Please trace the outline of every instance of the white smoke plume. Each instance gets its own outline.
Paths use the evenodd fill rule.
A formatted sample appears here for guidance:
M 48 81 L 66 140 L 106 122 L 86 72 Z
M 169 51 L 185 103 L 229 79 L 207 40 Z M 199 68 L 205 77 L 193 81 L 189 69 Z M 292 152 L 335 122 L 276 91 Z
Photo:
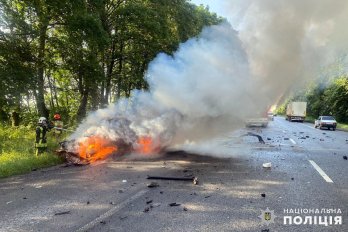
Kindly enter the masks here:
M 207 139 L 243 126 L 245 118 L 259 116 L 267 111 L 270 105 L 292 88 L 315 76 L 318 69 L 327 62 L 332 61 L 340 52 L 347 52 L 347 32 L 345 28 L 348 13 L 346 1 L 312 0 L 303 1 L 295 0 L 252 0 L 246 1 L 221 1 L 231 13 L 237 13 L 240 17 L 238 22 L 234 22 L 238 32 L 228 23 L 205 28 L 199 36 L 183 43 L 173 55 L 159 54 L 150 64 L 146 76 L 150 88 L 149 92 L 133 91 L 131 99 L 123 99 L 107 108 L 91 113 L 70 138 L 79 141 L 91 135 L 97 135 L 112 140 L 122 139 L 136 147 L 138 137 L 150 135 L 156 146 L 165 147 L 183 143 L 187 140 L 196 141 Z

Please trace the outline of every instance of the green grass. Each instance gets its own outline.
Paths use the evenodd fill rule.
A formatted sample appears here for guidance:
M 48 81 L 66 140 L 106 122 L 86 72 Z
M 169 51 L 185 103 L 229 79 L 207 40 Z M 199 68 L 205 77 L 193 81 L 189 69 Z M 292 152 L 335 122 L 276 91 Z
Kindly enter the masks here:
M 340 123 L 338 123 L 337 126 L 338 129 L 340 129 L 348 131 L 348 124 Z
M 12 128 L 10 127 L 0 127 L 0 178 L 6 177 L 14 175 L 27 173 L 33 170 L 37 169 L 56 165 L 61 163 L 64 161 L 62 159 L 54 154 L 54 150 L 57 148 L 58 144 L 57 142 L 49 132 L 48 137 L 48 150 L 43 154 L 39 156 L 35 156 L 34 142 L 35 134 L 35 130 L 31 128 L 25 127 Z

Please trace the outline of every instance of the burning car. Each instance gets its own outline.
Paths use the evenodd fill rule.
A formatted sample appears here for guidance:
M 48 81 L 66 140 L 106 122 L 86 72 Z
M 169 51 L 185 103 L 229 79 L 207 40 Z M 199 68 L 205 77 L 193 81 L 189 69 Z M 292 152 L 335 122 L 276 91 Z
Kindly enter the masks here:
M 118 139 L 114 141 L 100 136 L 89 136 L 78 142 L 76 140 L 64 141 L 60 143 L 60 148 L 56 150 L 56 154 L 64 158 L 68 163 L 78 165 L 87 165 L 91 163 L 95 162 L 99 160 L 103 160 L 110 156 L 121 156 L 135 152 L 142 154 L 149 154 L 153 152 L 159 152 L 162 148 L 154 146 L 154 144 L 151 138 L 146 136 L 138 137 L 137 141 L 138 142 L 134 144 L 125 142 L 123 139 Z

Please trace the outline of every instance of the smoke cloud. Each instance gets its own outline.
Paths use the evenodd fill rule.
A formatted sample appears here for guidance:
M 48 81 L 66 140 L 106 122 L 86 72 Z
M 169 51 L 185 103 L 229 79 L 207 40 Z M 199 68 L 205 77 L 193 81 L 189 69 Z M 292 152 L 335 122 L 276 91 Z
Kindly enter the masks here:
M 346 1 L 312 0 L 303 1 L 295 0 L 264 0 L 221 1 L 226 10 L 239 17 L 233 24 L 238 32 L 227 22 L 220 25 L 205 28 L 200 35 L 182 44 L 172 56 L 161 53 L 150 63 L 146 76 L 150 88 L 149 92 L 133 91 L 131 99 L 122 99 L 106 108 L 91 113 L 70 138 L 80 142 L 90 135 L 97 135 L 112 140 L 121 139 L 137 148 L 137 139 L 142 136 L 152 137 L 155 146 L 166 147 L 180 144 L 190 141 L 198 141 L 211 138 L 244 126 L 244 120 L 249 117 L 257 117 L 266 112 L 270 106 L 291 89 L 314 77 L 319 68 L 334 59 L 339 53 L 347 51 L 347 32 L 344 25 L 347 21 L 348 9 Z

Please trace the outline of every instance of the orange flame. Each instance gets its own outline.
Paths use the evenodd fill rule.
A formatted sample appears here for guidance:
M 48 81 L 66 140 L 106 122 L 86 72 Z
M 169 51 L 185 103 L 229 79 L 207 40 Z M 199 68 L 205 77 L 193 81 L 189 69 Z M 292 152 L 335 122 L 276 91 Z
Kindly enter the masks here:
M 147 136 L 141 136 L 143 137 L 139 137 L 138 142 L 139 147 L 138 147 L 137 151 L 143 154 L 151 154 L 149 153 L 153 152 L 153 141 L 151 137 Z
M 89 161 L 90 163 L 107 158 L 109 155 L 118 150 L 116 146 L 112 144 L 109 140 L 96 136 L 92 136 L 94 137 L 89 137 L 83 142 L 79 144 L 79 153 L 80 157 Z

